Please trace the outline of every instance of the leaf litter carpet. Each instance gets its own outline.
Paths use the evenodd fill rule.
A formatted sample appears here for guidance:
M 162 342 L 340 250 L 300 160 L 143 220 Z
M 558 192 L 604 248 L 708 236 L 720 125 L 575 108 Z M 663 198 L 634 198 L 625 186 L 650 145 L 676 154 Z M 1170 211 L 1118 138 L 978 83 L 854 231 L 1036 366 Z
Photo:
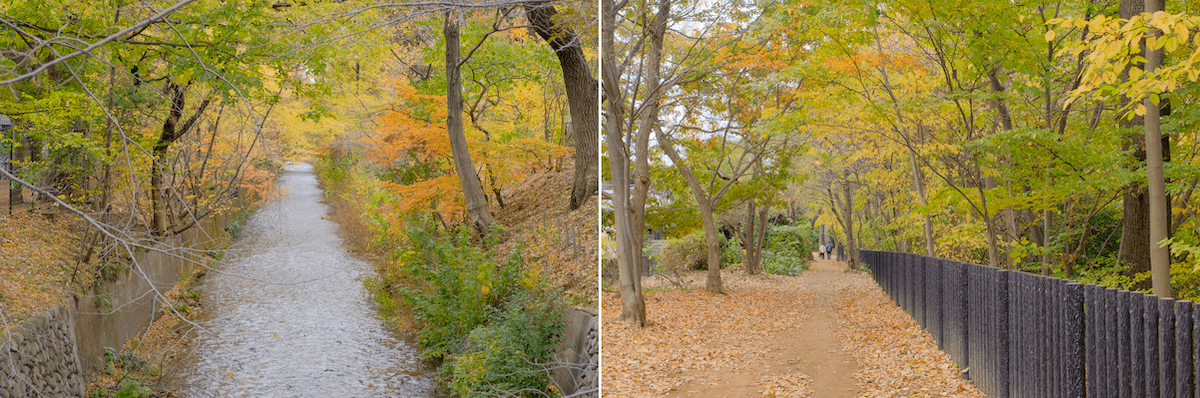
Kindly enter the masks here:
M 959 370 L 907 313 L 896 306 L 866 274 L 845 272 L 845 263 L 819 259 L 801 276 L 750 275 L 737 271 L 722 273 L 728 295 L 716 295 L 699 290 L 655 290 L 653 279 L 647 279 L 646 305 L 650 326 L 639 330 L 619 320 L 621 304 L 617 293 L 604 293 L 603 370 L 604 397 L 984 397 L 970 382 L 961 378 Z M 703 286 L 703 271 L 689 276 L 693 286 Z

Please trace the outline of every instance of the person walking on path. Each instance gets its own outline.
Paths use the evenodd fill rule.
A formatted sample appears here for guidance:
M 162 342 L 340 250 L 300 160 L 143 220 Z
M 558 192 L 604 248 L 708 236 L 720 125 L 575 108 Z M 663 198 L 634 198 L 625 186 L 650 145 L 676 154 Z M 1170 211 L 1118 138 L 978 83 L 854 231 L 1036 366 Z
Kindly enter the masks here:
M 830 241 L 827 245 L 825 252 L 828 254 L 828 259 L 833 259 L 833 250 L 834 244 Z
M 819 244 L 819 259 L 825 259 L 825 255 L 826 251 L 825 246 L 824 244 Z

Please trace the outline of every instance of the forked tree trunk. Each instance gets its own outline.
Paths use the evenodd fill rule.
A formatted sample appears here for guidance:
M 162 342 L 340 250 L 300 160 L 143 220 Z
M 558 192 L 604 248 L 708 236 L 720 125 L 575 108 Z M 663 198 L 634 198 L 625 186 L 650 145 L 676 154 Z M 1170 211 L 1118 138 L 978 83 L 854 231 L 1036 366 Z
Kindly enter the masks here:
M 179 125 L 186 103 L 187 87 L 168 80 L 164 91 L 170 96 L 170 107 L 168 115 L 164 122 L 159 138 L 152 150 L 153 160 L 151 167 L 151 230 L 157 236 L 164 236 L 169 233 L 168 226 L 166 173 L 169 172 L 166 163 L 166 158 L 169 147 L 189 131 L 210 104 L 212 98 L 211 94 L 202 102 L 195 112 L 183 124 Z
M 761 265 L 762 253 L 765 242 L 767 217 L 770 209 L 770 204 L 765 204 L 759 210 L 753 200 L 747 201 L 747 211 L 745 225 L 742 229 L 740 236 L 745 253 L 744 265 L 747 273 L 752 275 L 760 273 L 762 269 Z
M 624 151 L 623 136 L 621 125 L 624 118 L 624 112 L 616 70 L 614 46 L 615 13 L 613 0 L 602 0 L 602 22 L 603 26 L 602 47 L 604 67 L 604 88 L 607 95 L 605 118 L 605 130 L 610 172 L 614 189 L 613 197 L 616 258 L 618 267 L 621 298 L 623 306 L 620 319 L 627 321 L 638 327 L 644 327 L 646 319 L 645 305 L 640 283 L 640 269 L 636 269 L 637 264 L 633 259 L 631 247 L 628 202 L 628 183 L 627 178 L 628 158 Z
M 634 191 L 630 197 L 631 248 L 633 248 L 635 267 L 640 272 L 643 268 L 641 255 L 645 239 L 645 209 L 650 183 L 649 160 L 649 136 L 659 121 L 659 101 L 663 90 L 660 86 L 661 51 L 665 34 L 665 30 L 671 7 L 671 0 L 662 0 L 657 14 L 653 19 L 650 31 L 650 46 L 647 53 L 646 80 L 647 92 L 634 144 L 636 163 L 634 170 Z
M 495 221 L 491 213 L 477 173 L 473 166 L 465 137 L 462 115 L 463 111 L 462 91 L 460 75 L 460 39 L 459 26 L 454 11 L 447 11 L 444 20 L 444 34 L 446 45 L 447 104 L 448 110 L 446 124 L 456 173 L 460 182 L 471 224 L 480 235 L 486 235 Z

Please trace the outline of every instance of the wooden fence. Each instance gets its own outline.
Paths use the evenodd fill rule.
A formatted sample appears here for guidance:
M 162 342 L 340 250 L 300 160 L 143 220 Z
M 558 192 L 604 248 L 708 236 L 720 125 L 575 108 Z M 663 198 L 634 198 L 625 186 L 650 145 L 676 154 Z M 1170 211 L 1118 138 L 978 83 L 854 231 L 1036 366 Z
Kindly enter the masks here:
M 964 373 L 989 397 L 1098 397 L 1102 398 L 1149 397 L 1200 398 L 1197 382 L 1200 368 L 1200 309 L 1190 301 L 1170 299 L 1065 280 L 906 253 L 861 251 L 860 260 L 867 264 L 875 280 L 891 298 L 927 330 Z

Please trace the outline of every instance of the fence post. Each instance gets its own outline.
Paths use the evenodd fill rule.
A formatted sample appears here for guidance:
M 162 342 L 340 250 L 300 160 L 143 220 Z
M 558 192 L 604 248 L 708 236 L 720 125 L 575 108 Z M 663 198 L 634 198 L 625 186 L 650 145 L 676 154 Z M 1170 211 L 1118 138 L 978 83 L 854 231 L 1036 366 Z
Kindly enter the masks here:
M 970 332 L 969 324 L 968 297 L 969 287 L 967 275 L 968 269 L 968 265 L 964 263 L 957 263 L 957 270 L 958 285 L 956 288 L 959 292 L 960 301 L 953 304 L 959 307 L 956 311 L 958 318 L 956 321 L 960 326 L 959 330 L 960 334 L 961 360 L 960 369 L 968 371 L 971 365 L 970 360 L 969 344 Z M 965 371 L 963 375 L 969 378 L 969 374 Z
M 1193 360 L 1193 376 L 1196 386 L 1200 386 L 1200 303 L 1193 303 L 1192 323 L 1193 329 L 1192 338 L 1193 336 L 1193 350 L 1192 354 Z M 1195 388 L 1195 398 L 1200 398 L 1200 388 Z
M 1175 324 L 1175 300 L 1168 298 L 1159 298 L 1158 302 L 1159 310 L 1159 328 L 1158 332 L 1159 346 L 1159 357 L 1160 397 L 1175 397 L 1175 338 L 1174 334 Z
M 1064 307 L 1063 317 L 1065 329 L 1064 334 L 1066 346 L 1065 353 L 1066 368 L 1065 393 L 1067 398 L 1081 398 L 1085 396 L 1085 382 L 1084 351 L 1085 335 L 1084 304 L 1083 285 L 1078 283 L 1066 283 L 1064 287 L 1063 303 Z
M 1158 305 L 1158 300 L 1157 296 L 1147 295 L 1143 295 L 1142 299 L 1142 303 L 1144 311 L 1143 334 L 1144 338 L 1145 370 L 1145 397 L 1159 397 L 1160 391 L 1159 383 L 1158 340 L 1158 326 L 1159 322 Z
M 1126 292 L 1130 305 L 1130 357 L 1131 379 L 1131 397 L 1138 398 L 1146 398 L 1146 391 L 1147 373 L 1145 363 L 1146 358 L 1145 347 L 1145 311 L 1142 301 L 1143 294 L 1136 292 Z
M 1100 385 L 1103 379 L 1100 375 L 1100 365 L 1101 361 L 1098 354 L 1099 316 L 1100 310 L 1098 292 L 1100 287 L 1096 285 L 1085 285 L 1084 291 L 1085 313 L 1085 348 L 1087 397 L 1101 397 Z
M 930 305 L 927 315 L 930 324 L 929 329 L 931 334 L 937 343 L 939 349 L 944 348 L 942 330 L 942 320 L 943 316 L 942 309 L 943 305 L 942 284 L 942 275 L 944 268 L 941 261 L 935 258 L 926 258 L 926 266 L 929 273 L 928 276 L 931 282 L 929 290 L 927 292 L 928 297 L 927 301 Z
M 1117 328 L 1116 332 L 1117 338 L 1116 343 L 1118 360 L 1117 364 L 1118 368 L 1118 375 L 1119 397 L 1130 397 L 1132 392 L 1132 366 L 1130 362 L 1131 357 L 1130 342 L 1130 304 L 1132 297 L 1128 291 L 1121 290 L 1117 294 Z
M 926 318 L 927 310 L 927 302 L 925 298 L 927 290 L 926 274 L 925 269 L 925 257 L 914 254 L 909 254 L 913 265 L 912 270 L 915 277 L 914 292 L 915 312 L 913 313 L 914 317 L 922 329 L 928 329 L 928 323 Z
M 997 357 L 995 372 L 997 376 L 996 384 L 997 388 L 997 397 L 1006 398 L 1010 397 L 1011 375 L 1008 371 L 1010 362 L 1010 350 L 1009 315 L 1010 306 L 1008 290 L 1010 277 L 1014 272 L 1006 270 L 1001 270 L 996 273 L 995 287 L 996 291 L 996 313 L 995 317 L 996 323 L 994 330 L 997 336 L 997 345 L 995 353 Z
M 1185 300 L 1176 302 L 1175 313 L 1176 326 L 1175 330 L 1176 340 L 1176 351 L 1175 362 L 1177 367 L 1176 378 L 1176 389 L 1178 398 L 1192 398 L 1196 385 L 1194 378 L 1195 368 L 1192 356 L 1193 348 L 1192 340 L 1193 336 L 1193 303 Z
M 1120 371 L 1118 361 L 1119 360 L 1117 338 L 1118 334 L 1117 329 L 1117 323 L 1118 289 L 1107 288 L 1104 290 L 1105 298 L 1105 304 L 1103 316 L 1105 318 L 1102 332 L 1105 336 L 1103 341 L 1106 361 L 1105 367 L 1106 373 L 1106 390 L 1109 396 L 1118 397 L 1120 389 L 1118 375 Z

